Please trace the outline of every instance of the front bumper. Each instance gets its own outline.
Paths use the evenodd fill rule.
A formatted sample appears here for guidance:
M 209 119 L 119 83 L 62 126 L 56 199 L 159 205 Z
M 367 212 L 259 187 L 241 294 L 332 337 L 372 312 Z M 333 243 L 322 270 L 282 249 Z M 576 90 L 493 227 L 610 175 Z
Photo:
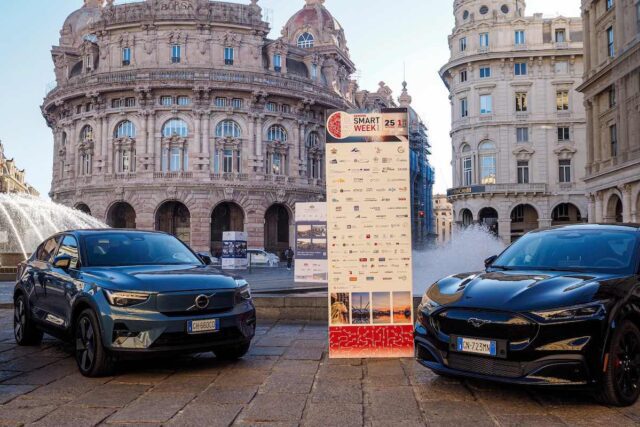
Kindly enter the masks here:
M 131 353 L 188 352 L 209 351 L 216 348 L 232 346 L 249 343 L 255 334 L 256 322 L 256 311 L 251 301 L 246 301 L 223 313 L 200 314 L 196 313 L 176 316 L 153 311 L 147 311 L 106 306 L 102 314 L 103 343 L 106 348 L 115 353 Z M 187 333 L 187 321 L 217 319 L 219 323 L 219 329 L 212 333 L 191 334 Z
M 501 357 L 491 357 L 458 352 L 451 345 L 451 337 L 434 327 L 427 314 L 421 311 L 415 329 L 415 356 L 419 363 L 439 374 L 468 377 L 508 383 L 533 385 L 558 386 L 582 386 L 593 385 L 599 381 L 601 369 L 600 356 L 602 350 L 601 319 L 592 319 L 588 321 L 565 324 L 539 324 L 534 334 L 528 343 L 508 344 L 506 354 Z M 468 332 L 460 334 L 471 338 L 498 339 L 505 337 L 482 336 L 482 329 L 472 328 Z

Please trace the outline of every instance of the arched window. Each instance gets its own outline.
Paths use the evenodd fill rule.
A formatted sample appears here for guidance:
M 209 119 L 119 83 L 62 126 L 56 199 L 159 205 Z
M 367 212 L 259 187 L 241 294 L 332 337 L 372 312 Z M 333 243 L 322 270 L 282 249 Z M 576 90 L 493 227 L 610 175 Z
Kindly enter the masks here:
M 91 126 L 87 125 L 82 128 L 82 129 L 80 133 L 80 142 L 88 141 L 93 139 L 93 130 Z
M 480 158 L 480 182 L 484 185 L 496 183 L 496 144 L 490 141 L 484 141 L 479 146 Z
M 311 33 L 305 32 L 298 37 L 297 44 L 299 48 L 310 48 L 314 47 L 314 37 Z
M 308 135 L 307 140 L 307 147 L 311 148 L 318 147 L 319 147 L 320 143 L 320 137 L 318 133 L 316 132 L 312 132 Z
M 171 119 L 165 123 L 162 129 L 162 136 L 167 137 L 177 136 L 185 138 L 188 136 L 188 126 L 185 121 L 175 118 Z
M 461 150 L 462 154 L 462 186 L 469 186 L 473 184 L 473 160 L 471 154 L 471 149 L 468 144 L 464 144 Z
M 282 143 L 286 142 L 288 137 L 286 129 L 280 125 L 274 125 L 269 128 L 268 133 L 268 140 L 272 142 L 282 142 Z
M 238 123 L 232 120 L 225 120 L 221 122 L 216 126 L 216 137 L 223 138 L 229 137 L 234 138 L 241 138 L 241 129 Z
M 136 134 L 136 129 L 134 124 L 130 120 L 125 120 L 118 124 L 114 133 L 114 137 L 117 139 L 122 138 L 135 138 Z
M 67 139 L 67 135 L 66 132 L 64 132 L 62 133 L 61 144 L 63 147 L 66 146 Z

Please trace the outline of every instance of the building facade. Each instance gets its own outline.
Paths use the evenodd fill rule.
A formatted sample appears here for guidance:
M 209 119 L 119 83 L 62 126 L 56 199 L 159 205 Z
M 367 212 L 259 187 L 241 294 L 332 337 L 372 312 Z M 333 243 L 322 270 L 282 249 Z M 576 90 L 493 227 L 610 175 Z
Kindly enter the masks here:
M 636 0 L 582 0 L 582 12 L 585 29 L 585 66 L 584 81 L 579 90 L 584 94 L 588 125 L 587 136 L 587 160 L 585 181 L 589 199 L 589 219 L 593 222 L 640 222 L 640 3 Z
M 437 243 L 442 244 L 449 242 L 452 238 L 454 222 L 453 215 L 453 206 L 449 201 L 447 196 L 443 194 L 438 194 L 433 197 L 433 208 L 436 226 Z
M 455 221 L 460 224 L 483 223 L 506 242 L 511 242 L 530 230 L 551 225 L 583 221 L 589 215 L 583 180 L 586 161 L 585 133 L 586 127 L 582 94 L 576 91 L 583 74 L 583 32 L 580 18 L 544 18 L 541 13 L 526 17 L 524 0 L 455 0 L 454 5 L 455 27 L 449 39 L 451 58 L 441 70 L 441 77 L 449 90 L 452 109 L 453 188 L 447 192 L 454 207 Z
M 86 0 L 83 7 L 69 16 L 62 27 L 60 43 L 52 49 L 57 86 L 49 92 L 41 109 L 54 135 L 54 168 L 51 196 L 55 201 L 87 212 L 113 227 L 155 229 L 173 233 L 198 250 L 220 251 L 223 231 L 247 231 L 250 245 L 281 254 L 292 242 L 295 203 L 325 200 L 324 165 L 325 118 L 327 109 L 364 108 L 364 102 L 374 102 L 376 93 L 358 92 L 344 30 L 323 5 L 324 0 L 306 0 L 302 9 L 289 19 L 277 40 L 268 39 L 269 27 L 256 0 L 241 4 L 202 0 L 149 0 L 122 4 L 109 0 Z
M 6 157 L 3 144 L 0 141 L 0 193 L 20 193 L 34 196 L 38 196 L 39 194 L 35 189 L 25 181 L 25 171 L 18 169 L 14 160 Z

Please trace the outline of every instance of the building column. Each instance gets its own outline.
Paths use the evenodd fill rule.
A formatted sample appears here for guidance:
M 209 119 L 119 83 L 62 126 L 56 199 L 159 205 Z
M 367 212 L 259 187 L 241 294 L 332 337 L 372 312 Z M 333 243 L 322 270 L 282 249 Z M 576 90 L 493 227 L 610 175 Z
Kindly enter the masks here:
M 586 142 L 587 146 L 587 167 L 589 170 L 588 174 L 590 174 L 593 166 L 594 160 L 594 124 L 591 119 L 593 116 L 592 112 L 593 108 L 593 102 L 589 100 L 585 102 L 585 116 L 587 119 Z
M 503 241 L 507 245 L 511 243 L 511 218 L 507 219 L 498 219 L 498 232 L 499 236 Z
M 584 69 L 587 70 L 591 69 L 591 51 L 590 53 L 591 45 L 590 35 L 591 29 L 590 24 L 591 12 L 585 10 L 583 14 L 583 30 L 584 34 L 583 36 L 584 52 L 583 59 L 584 65 Z
M 210 135 L 211 119 L 211 113 L 208 111 L 204 113 L 203 120 L 202 138 L 201 147 L 201 152 L 205 157 L 209 158 L 210 149 L 209 146 Z
M 603 211 L 603 197 L 602 193 L 596 193 L 595 198 L 595 218 L 593 222 L 598 223 L 602 223 L 604 218 Z
M 591 123 L 592 128 L 593 126 L 592 143 L 594 151 L 594 163 L 599 166 L 603 158 L 603 152 L 601 144 L 601 136 L 599 116 L 599 109 L 597 103 L 594 99 L 593 105 L 592 112 L 591 120 L 586 121 Z
M 594 223 L 595 221 L 596 215 L 595 198 L 593 194 L 589 194 L 588 197 L 588 222 L 590 223 Z
M 140 138 L 136 138 L 141 142 L 136 144 L 136 148 L 137 154 L 146 154 L 148 149 L 148 145 L 147 143 L 148 139 L 148 135 L 147 131 L 148 127 L 148 117 L 149 113 L 146 111 L 142 111 L 141 114 L 142 118 L 141 123 L 142 121 L 142 127 L 141 131 Z M 137 166 L 136 169 L 137 171 Z
M 552 219 L 550 219 L 544 218 L 546 219 L 539 218 L 538 221 L 538 227 L 542 229 L 544 228 L 548 228 L 552 226 Z
M 626 90 L 626 78 L 622 77 L 615 85 L 617 103 L 616 110 L 616 117 L 619 147 L 618 152 L 622 157 L 622 161 L 626 161 L 628 157 L 630 142 L 628 136 L 628 122 L 626 113 L 625 115 L 627 93 Z
M 631 202 L 632 197 L 631 193 L 632 187 L 628 184 L 621 187 L 620 189 L 622 193 L 623 197 L 623 222 L 628 223 L 632 223 L 632 200 Z

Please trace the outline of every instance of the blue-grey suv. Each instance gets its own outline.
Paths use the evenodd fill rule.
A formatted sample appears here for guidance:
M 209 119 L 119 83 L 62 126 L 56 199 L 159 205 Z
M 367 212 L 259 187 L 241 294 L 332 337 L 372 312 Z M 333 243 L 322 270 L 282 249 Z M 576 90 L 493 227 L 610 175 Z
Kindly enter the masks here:
M 44 241 L 29 259 L 20 265 L 14 295 L 14 325 L 15 339 L 19 345 L 37 345 L 45 333 L 74 342 L 77 363 L 82 375 L 98 376 L 110 373 L 117 359 L 128 355 L 173 352 L 190 353 L 212 351 L 221 359 L 237 359 L 247 353 L 256 328 L 256 313 L 247 281 L 224 274 L 208 265 L 211 261 L 206 256 L 197 254 L 175 237 L 162 233 L 124 230 L 78 230 L 60 233 Z

